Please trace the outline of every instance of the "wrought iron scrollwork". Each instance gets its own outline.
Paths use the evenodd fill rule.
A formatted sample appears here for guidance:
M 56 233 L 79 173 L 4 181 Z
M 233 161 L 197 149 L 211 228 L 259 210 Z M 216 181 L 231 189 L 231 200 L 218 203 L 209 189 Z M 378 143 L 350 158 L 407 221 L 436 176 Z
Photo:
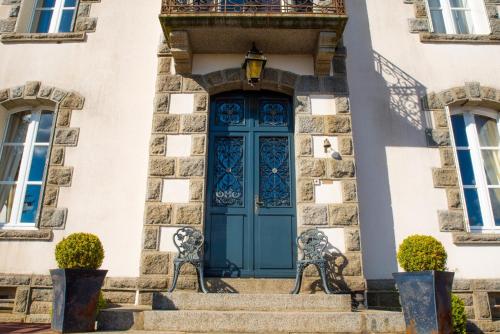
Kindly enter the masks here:
M 332 293 L 328 285 L 326 271 L 327 265 L 327 261 L 324 256 L 325 249 L 328 245 L 328 238 L 323 232 L 315 228 L 304 231 L 297 238 L 297 244 L 302 252 L 302 259 L 297 261 L 297 266 L 296 281 L 294 289 L 291 293 L 294 294 L 298 294 L 300 290 L 302 279 L 303 270 L 309 265 L 315 265 L 319 271 L 325 293 L 330 294 Z
M 289 150 L 289 142 L 287 137 L 261 137 L 259 145 L 260 153 L 259 172 L 260 184 L 259 197 L 262 202 L 264 207 L 287 207 L 291 205 Z
M 344 0 L 163 0 L 162 5 L 162 14 L 175 13 L 194 14 L 199 12 L 232 13 L 246 13 L 251 12 L 274 13 L 281 13 L 289 15 L 295 13 L 300 15 L 307 14 L 317 14 L 346 15 Z
M 199 230 L 189 227 L 184 227 L 176 231 L 173 236 L 173 242 L 178 251 L 178 253 L 174 260 L 174 276 L 172 284 L 169 290 L 170 293 L 175 289 L 180 272 L 182 266 L 187 263 L 191 263 L 196 268 L 198 275 L 198 281 L 200 288 L 204 293 L 208 292 L 204 284 L 204 262 L 201 254 L 201 250 L 203 246 L 204 240 L 203 234 Z
M 230 206 L 237 207 L 242 207 L 244 199 L 244 189 L 243 176 L 244 170 L 243 165 L 244 141 L 244 137 L 222 137 L 216 137 L 214 145 L 215 163 L 214 185 L 213 194 L 213 206 L 226 207 Z

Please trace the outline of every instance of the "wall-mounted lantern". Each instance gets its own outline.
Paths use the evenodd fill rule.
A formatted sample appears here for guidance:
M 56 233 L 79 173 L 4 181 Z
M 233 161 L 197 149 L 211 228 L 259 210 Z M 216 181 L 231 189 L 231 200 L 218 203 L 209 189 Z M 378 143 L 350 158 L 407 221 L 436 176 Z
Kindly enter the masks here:
M 252 44 L 252 48 L 247 54 L 244 62 L 242 66 L 246 73 L 246 77 L 249 84 L 253 86 L 259 82 L 264 68 L 267 61 L 267 59 L 263 54 L 263 52 L 257 49 L 254 42 Z

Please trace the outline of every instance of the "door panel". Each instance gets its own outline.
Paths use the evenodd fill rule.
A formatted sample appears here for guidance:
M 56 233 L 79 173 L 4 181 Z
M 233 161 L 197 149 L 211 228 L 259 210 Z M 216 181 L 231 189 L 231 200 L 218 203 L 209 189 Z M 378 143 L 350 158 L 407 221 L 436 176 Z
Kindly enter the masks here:
M 237 92 L 213 97 L 211 102 L 207 193 L 206 228 L 206 271 L 209 276 L 253 277 L 293 277 L 296 254 L 295 239 L 296 233 L 293 149 L 293 132 L 290 97 L 273 93 Z

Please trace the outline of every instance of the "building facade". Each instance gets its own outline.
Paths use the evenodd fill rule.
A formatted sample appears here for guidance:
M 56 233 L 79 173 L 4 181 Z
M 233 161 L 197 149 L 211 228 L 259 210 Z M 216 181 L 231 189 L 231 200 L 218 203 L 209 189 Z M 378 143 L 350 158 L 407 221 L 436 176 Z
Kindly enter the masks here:
M 212 291 L 242 292 L 266 287 L 266 291 L 285 292 L 292 289 L 297 251 L 294 239 L 304 230 L 316 226 L 329 237 L 329 283 L 335 289 L 350 293 L 357 307 L 398 308 L 398 300 L 391 274 L 399 270 L 395 251 L 404 238 L 413 234 L 433 235 L 445 245 L 448 253 L 448 269 L 455 272 L 455 291 L 464 299 L 469 319 L 486 332 L 499 331 L 500 267 L 500 162 L 499 158 L 500 66 L 500 2 L 496 0 L 422 0 L 213 2 L 74 0 L 4 0 L 0 5 L 0 125 L 3 140 L 0 162 L 0 291 L 13 316 L 33 321 L 46 319 L 50 308 L 50 281 L 47 270 L 55 267 L 54 245 L 74 231 L 98 234 L 107 253 L 103 267 L 109 271 L 104 290 L 107 299 L 122 304 L 151 304 L 152 293 L 166 289 L 170 284 L 175 253 L 171 235 L 182 225 L 199 228 L 205 235 L 205 268 Z M 268 59 L 260 82 L 249 84 L 241 63 L 254 42 Z M 179 281 L 180 289 L 197 289 L 195 270 L 186 267 Z M 316 271 L 307 269 L 304 290 L 320 291 Z

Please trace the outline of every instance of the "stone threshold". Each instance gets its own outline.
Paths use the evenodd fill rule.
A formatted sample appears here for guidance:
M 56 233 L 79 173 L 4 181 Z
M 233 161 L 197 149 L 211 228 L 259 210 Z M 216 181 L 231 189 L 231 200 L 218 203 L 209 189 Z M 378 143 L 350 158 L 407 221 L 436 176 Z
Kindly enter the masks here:
M 454 244 L 459 245 L 475 245 L 479 244 L 492 245 L 500 245 L 500 233 L 496 234 L 492 233 L 491 234 L 479 233 L 453 233 L 453 240 Z
M 460 43 L 483 44 L 496 44 L 500 43 L 500 37 L 496 35 L 472 35 L 450 34 L 443 34 L 429 33 L 423 32 L 425 33 L 420 33 L 420 41 L 424 43 Z
M 0 41 L 5 44 L 8 43 L 30 43 L 34 42 L 47 43 L 79 42 L 82 42 L 86 40 L 86 32 L 72 32 L 68 33 L 53 33 L 49 34 L 45 33 L 5 33 L 0 36 Z

